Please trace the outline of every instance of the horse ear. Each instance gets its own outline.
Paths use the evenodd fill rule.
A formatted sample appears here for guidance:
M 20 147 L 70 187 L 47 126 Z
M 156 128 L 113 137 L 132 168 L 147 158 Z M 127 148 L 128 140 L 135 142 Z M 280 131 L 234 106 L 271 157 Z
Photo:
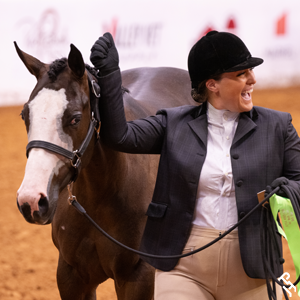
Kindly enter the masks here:
M 70 68 L 75 74 L 76 76 L 80 78 L 84 75 L 85 69 L 85 65 L 81 52 L 72 44 L 70 45 L 71 49 L 68 58 L 68 64 Z
M 22 51 L 18 46 L 16 42 L 14 42 L 15 47 L 18 54 L 20 58 L 23 62 L 31 74 L 32 74 L 38 79 L 43 74 L 46 69 L 46 65 L 34 57 Z

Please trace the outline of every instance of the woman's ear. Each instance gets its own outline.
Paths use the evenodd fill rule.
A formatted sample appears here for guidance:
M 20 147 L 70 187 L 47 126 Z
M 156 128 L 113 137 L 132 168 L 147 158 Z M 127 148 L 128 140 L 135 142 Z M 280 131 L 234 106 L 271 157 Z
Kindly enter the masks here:
M 214 79 L 210 79 L 206 81 L 206 85 L 207 89 L 211 91 L 212 92 L 216 92 L 218 91 L 217 87 L 216 82 Z

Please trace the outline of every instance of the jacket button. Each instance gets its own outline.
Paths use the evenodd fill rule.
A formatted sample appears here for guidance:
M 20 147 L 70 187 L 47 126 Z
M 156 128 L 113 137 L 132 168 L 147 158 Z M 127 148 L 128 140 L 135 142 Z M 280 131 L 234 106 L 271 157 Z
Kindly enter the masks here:
M 242 218 L 245 216 L 245 212 L 241 212 L 239 215 L 241 219 Z
M 236 185 L 239 187 L 241 187 L 243 183 L 243 181 L 241 180 L 239 180 Z
M 234 159 L 238 159 L 239 157 L 239 155 L 237 154 L 233 154 L 232 157 Z

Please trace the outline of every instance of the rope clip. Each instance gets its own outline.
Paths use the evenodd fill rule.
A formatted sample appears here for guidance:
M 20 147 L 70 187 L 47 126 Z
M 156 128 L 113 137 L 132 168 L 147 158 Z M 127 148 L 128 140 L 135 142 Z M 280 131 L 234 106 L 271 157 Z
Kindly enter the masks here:
M 69 183 L 67 187 L 68 189 L 68 195 L 69 193 L 68 201 L 69 205 L 73 205 L 71 204 L 78 199 L 75 198 L 77 197 L 73 195 L 72 192 L 73 184 L 74 182 L 73 181 Z

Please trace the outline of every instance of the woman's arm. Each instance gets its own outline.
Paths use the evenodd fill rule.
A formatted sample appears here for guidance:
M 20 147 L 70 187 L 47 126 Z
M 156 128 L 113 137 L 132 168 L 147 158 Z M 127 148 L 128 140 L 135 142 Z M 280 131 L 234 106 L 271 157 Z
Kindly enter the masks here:
M 101 119 L 101 140 L 116 150 L 132 153 L 144 153 L 159 154 L 162 146 L 165 128 L 165 115 L 159 115 L 133 121 L 127 123 L 125 116 L 121 86 L 122 82 L 120 71 L 118 64 L 119 62 L 118 53 L 111 34 L 106 33 L 97 40 L 91 50 L 92 51 L 90 59 L 94 65 L 99 71 L 100 76 L 99 81 L 101 92 L 99 107 Z
M 99 78 L 101 90 L 101 96 L 99 105 L 101 120 L 101 139 L 116 150 L 132 153 L 140 153 L 159 154 L 162 146 L 165 130 L 166 116 L 162 114 L 132 121 L 127 122 L 125 116 L 123 101 L 121 86 L 121 76 L 120 71 L 116 71 L 107 76 Z

